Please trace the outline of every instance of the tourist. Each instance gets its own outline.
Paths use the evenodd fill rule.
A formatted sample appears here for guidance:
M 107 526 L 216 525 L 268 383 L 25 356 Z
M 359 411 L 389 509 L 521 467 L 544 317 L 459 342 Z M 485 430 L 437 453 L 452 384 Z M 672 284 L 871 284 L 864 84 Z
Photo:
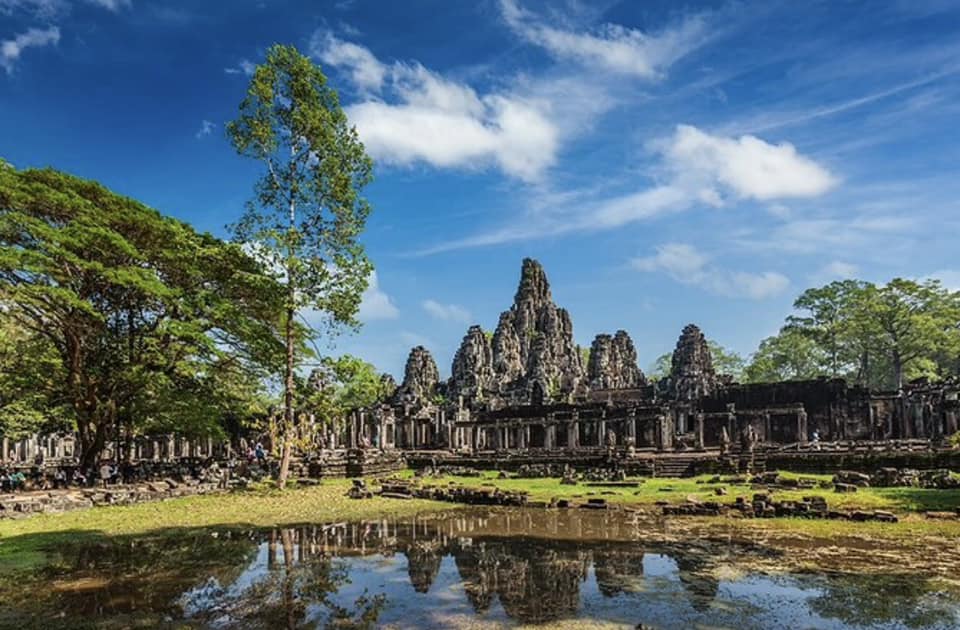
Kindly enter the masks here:
M 812 437 L 812 445 L 813 449 L 818 451 L 821 450 L 819 430 L 814 430 Z
M 35 489 L 44 490 L 48 488 L 48 482 L 42 465 L 34 467 L 32 472 L 33 482 L 33 486 Z
M 25 489 L 26 481 L 25 475 L 21 471 L 17 471 L 10 474 L 8 478 L 10 491 L 14 492 Z
M 260 466 L 263 466 L 265 462 L 266 456 L 265 450 L 261 442 L 257 442 L 254 450 L 254 454 L 257 461 Z
M 74 469 L 71 480 L 73 484 L 79 487 L 85 487 L 87 484 L 87 477 L 79 467 Z
M 66 487 L 67 483 L 67 478 L 66 474 L 62 468 L 58 467 L 54 474 L 54 489 L 61 489 Z
M 101 463 L 99 470 L 99 477 L 100 483 L 102 487 L 106 487 L 110 481 L 112 471 L 111 470 L 111 465 L 107 460 Z

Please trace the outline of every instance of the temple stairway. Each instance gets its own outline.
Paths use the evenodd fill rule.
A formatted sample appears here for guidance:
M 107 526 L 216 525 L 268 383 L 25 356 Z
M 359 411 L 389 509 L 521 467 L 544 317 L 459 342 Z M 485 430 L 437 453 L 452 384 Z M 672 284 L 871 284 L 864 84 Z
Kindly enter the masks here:
M 729 458 L 720 459 L 715 455 L 698 452 L 674 454 L 661 454 L 652 460 L 652 476 L 659 477 L 674 478 L 695 476 L 701 474 L 735 474 L 747 472 L 747 463 L 745 457 L 743 462 L 739 462 L 736 455 Z M 753 472 L 764 471 L 766 454 L 759 452 L 754 455 L 753 462 Z

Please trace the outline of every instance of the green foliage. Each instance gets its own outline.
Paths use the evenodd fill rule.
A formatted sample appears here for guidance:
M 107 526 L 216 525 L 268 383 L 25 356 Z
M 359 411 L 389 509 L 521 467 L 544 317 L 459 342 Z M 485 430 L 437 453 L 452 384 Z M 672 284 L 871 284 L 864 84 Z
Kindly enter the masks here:
M 650 381 L 656 382 L 669 376 L 672 365 L 672 352 L 661 354 L 647 371 L 647 376 Z
M 253 249 L 273 266 L 277 279 L 286 286 L 284 335 L 287 352 L 284 374 L 284 437 L 293 435 L 298 339 L 304 335 L 314 337 L 314 323 L 305 321 L 305 330 L 296 324 L 299 309 L 312 308 L 321 318 L 320 324 L 330 335 L 345 327 L 359 327 L 356 315 L 372 269 L 359 240 L 371 207 L 359 193 L 372 179 L 372 162 L 341 107 L 338 96 L 319 67 L 292 46 L 274 45 L 268 50 L 265 63 L 256 68 L 241 106 L 239 117 L 227 125 L 227 132 L 238 153 L 263 163 L 265 171 L 255 186 L 255 194 L 239 222 L 233 228 L 236 238 Z M 281 487 L 286 483 L 291 450 L 290 440 L 285 438 L 278 482 Z
M 738 353 L 725 347 L 714 341 L 708 340 L 707 344 L 711 355 L 712 362 L 715 372 L 719 374 L 732 376 L 736 381 L 742 378 L 746 364 L 746 360 Z
M 949 444 L 955 448 L 960 448 L 960 432 L 958 432 L 949 437 Z
M 744 370 L 744 381 L 749 382 L 773 382 L 777 381 L 811 379 L 823 375 L 829 356 L 812 338 L 793 327 L 785 327 L 776 335 L 765 339 L 761 342 L 758 350 L 752 355 L 750 363 Z
M 44 337 L 31 333 L 20 326 L 5 310 L 0 315 L 0 434 L 15 439 L 40 431 L 54 431 L 72 428 L 72 410 L 55 395 L 55 380 L 63 377 L 62 364 L 56 350 Z
M 947 290 L 935 279 L 922 282 L 896 278 L 884 285 L 849 280 L 807 290 L 795 301 L 795 307 L 803 313 L 788 318 L 786 326 L 811 339 L 826 357 L 819 373 L 833 376 L 848 376 L 861 383 L 875 387 L 895 388 L 914 378 L 940 378 L 957 373 L 960 354 L 960 293 Z
M 298 384 L 298 407 L 313 414 L 323 424 L 332 425 L 344 418 L 351 410 L 370 407 L 384 400 L 393 393 L 388 383 L 373 365 L 351 355 L 343 355 L 339 357 L 327 357 L 322 360 L 320 367 L 314 370 L 306 381 Z
M 266 171 L 255 186 L 255 197 L 234 229 L 238 241 L 254 245 L 256 251 L 275 264 L 278 277 L 290 288 L 288 307 L 296 310 L 307 306 L 320 312 L 332 326 L 357 325 L 356 316 L 371 268 L 359 239 L 371 208 L 359 191 L 372 180 L 372 163 L 341 108 L 337 94 L 318 67 L 293 47 L 276 45 L 269 49 L 265 63 L 256 68 L 237 119 L 227 125 L 227 132 L 238 153 L 262 162 Z
M 0 167 L 0 295 L 9 323 L 37 348 L 21 377 L 37 397 L 29 406 L 47 416 L 51 407 L 67 407 L 79 433 L 84 463 L 93 463 L 107 439 L 121 432 L 129 435 L 141 425 L 168 414 L 176 425 L 201 397 L 185 398 L 203 385 L 209 391 L 225 372 L 276 365 L 280 357 L 275 328 L 283 296 L 277 284 L 264 275 L 263 268 L 237 245 L 227 244 L 98 185 L 51 169 L 19 171 Z

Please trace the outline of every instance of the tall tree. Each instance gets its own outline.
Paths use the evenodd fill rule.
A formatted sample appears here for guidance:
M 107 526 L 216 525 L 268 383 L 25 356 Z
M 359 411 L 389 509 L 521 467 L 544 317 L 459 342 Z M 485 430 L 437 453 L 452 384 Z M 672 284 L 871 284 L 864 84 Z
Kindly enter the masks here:
M 834 281 L 822 287 L 807 289 L 794 301 L 794 307 L 803 314 L 788 316 L 787 327 L 795 329 L 810 338 L 826 355 L 827 375 L 835 377 L 844 376 L 851 370 L 851 366 L 863 361 L 862 335 L 858 335 L 858 323 L 852 320 L 856 305 L 874 285 L 858 280 Z
M 752 356 L 749 364 L 745 369 L 744 374 L 746 382 L 772 382 L 786 380 L 809 379 L 824 375 L 829 356 L 811 337 L 794 327 L 786 326 L 776 335 L 762 340 L 758 349 Z
M 708 347 L 710 351 L 713 366 L 717 374 L 728 375 L 734 378 L 734 380 L 740 380 L 743 376 L 744 370 L 746 366 L 746 361 L 740 354 L 733 350 L 727 348 L 712 340 L 708 340 Z
M 13 323 L 53 348 L 58 358 L 56 378 L 36 379 L 35 386 L 44 390 L 48 399 L 68 405 L 77 427 L 83 464 L 94 464 L 108 439 L 131 432 L 134 424 L 172 410 L 170 394 L 236 365 L 269 364 L 277 355 L 276 325 L 281 303 L 279 286 L 265 275 L 260 265 L 237 245 L 225 243 L 94 183 L 49 169 L 18 171 L 0 160 L 0 302 Z
M 896 388 L 901 388 L 906 378 L 922 376 L 936 376 L 937 367 L 935 357 L 946 349 L 955 355 L 958 345 L 958 327 L 960 323 L 960 307 L 957 296 L 944 288 L 936 279 L 920 282 L 899 278 L 895 278 L 883 286 L 870 288 L 856 304 L 854 319 L 871 337 L 872 345 L 885 356 L 891 370 L 888 383 Z
M 371 207 L 359 192 L 372 180 L 372 163 L 340 105 L 338 96 L 319 67 L 292 46 L 275 45 L 269 49 L 265 62 L 256 68 L 236 120 L 226 126 L 234 147 L 241 154 L 262 162 L 266 170 L 255 186 L 255 196 L 234 230 L 236 238 L 252 247 L 276 265 L 278 279 L 286 285 L 285 324 L 286 361 L 284 371 L 284 435 L 278 485 L 284 488 L 288 474 L 294 425 L 299 311 L 307 307 L 321 313 L 323 327 L 331 333 L 344 326 L 356 327 L 360 300 L 372 268 L 359 240 Z M 315 334 L 310 325 L 305 334 Z

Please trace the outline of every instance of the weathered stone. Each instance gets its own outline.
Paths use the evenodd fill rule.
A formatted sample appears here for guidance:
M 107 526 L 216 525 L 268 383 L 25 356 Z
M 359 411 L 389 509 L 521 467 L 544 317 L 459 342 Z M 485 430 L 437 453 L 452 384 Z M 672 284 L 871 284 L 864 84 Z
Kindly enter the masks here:
M 497 389 L 516 401 L 538 403 L 554 400 L 560 400 L 578 390 L 583 385 L 584 371 L 579 350 L 573 339 L 572 323 L 568 312 L 553 303 L 548 281 L 541 265 L 532 259 L 524 259 L 519 286 L 510 310 L 501 314 L 492 342 L 492 357 Z
M 591 346 L 587 369 L 588 385 L 593 389 L 632 389 L 645 385 L 645 379 L 637 364 L 637 354 L 632 340 L 624 330 L 618 330 L 614 336 L 602 334 L 596 336 Z
M 462 395 L 465 399 L 481 400 L 497 391 L 491 340 L 479 325 L 470 327 L 454 357 L 447 389 L 448 396 L 452 399 Z
M 406 363 L 403 382 L 397 391 L 396 396 L 401 403 L 416 404 L 427 404 L 432 400 L 439 382 L 439 373 L 435 362 L 429 351 L 424 346 L 416 346 L 411 350 Z
M 697 326 L 690 324 L 683 329 L 672 356 L 671 371 L 665 382 L 668 395 L 677 400 L 690 401 L 711 396 L 717 391 L 719 382 L 713 366 L 712 359 L 706 338 Z

